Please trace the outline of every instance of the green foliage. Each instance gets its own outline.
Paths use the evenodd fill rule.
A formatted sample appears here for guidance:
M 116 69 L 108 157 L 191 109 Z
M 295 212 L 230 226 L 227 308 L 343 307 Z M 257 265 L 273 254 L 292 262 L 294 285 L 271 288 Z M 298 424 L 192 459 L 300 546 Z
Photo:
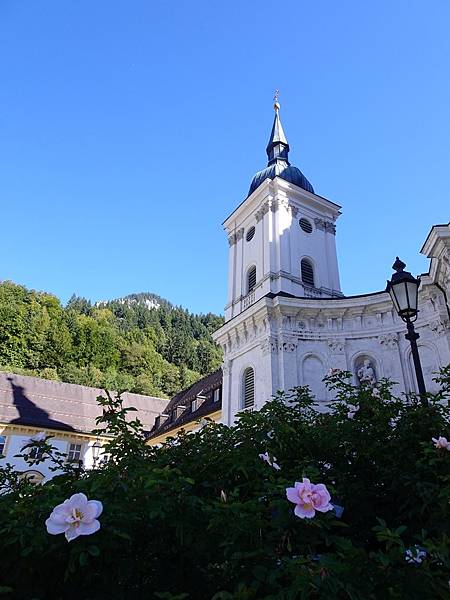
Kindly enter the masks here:
M 0 364 L 3 370 L 84 385 L 124 390 L 159 396 L 171 396 L 200 377 L 218 368 L 221 362 L 221 352 L 211 339 L 211 333 L 222 324 L 222 318 L 212 314 L 194 315 L 152 294 L 134 294 L 124 299 L 94 306 L 87 300 L 74 295 L 64 308 L 54 296 L 29 290 L 8 281 L 0 284 Z
M 157 449 L 146 445 L 139 421 L 128 416 L 118 397 L 99 398 L 104 414 L 99 420 L 99 431 L 114 435 L 107 449 L 112 459 L 96 471 L 82 472 L 72 469 L 41 486 L 33 487 L 6 467 L 0 481 L 5 493 L 0 496 L 0 540 L 2 559 L 2 592 L 7 599 L 138 599 L 247 600 L 341 599 L 358 600 L 432 600 L 449 598 L 450 560 L 450 521 L 448 517 L 450 492 L 450 451 L 435 448 L 431 437 L 450 436 L 449 382 L 450 367 L 441 376 L 442 392 L 430 398 L 430 407 L 423 407 L 414 397 L 407 400 L 391 397 L 389 381 L 381 381 L 377 398 L 369 387 L 353 388 L 346 373 L 335 373 L 326 380 L 338 397 L 330 413 L 315 412 L 308 389 L 302 388 L 278 395 L 258 412 L 243 412 L 234 428 L 211 422 L 195 434 L 181 434 Z M 55 505 L 79 491 L 104 504 L 99 532 L 67 543 L 63 535 L 50 536 L 43 525 Z M 344 508 L 341 519 L 332 511 L 303 520 L 294 516 L 292 504 L 286 500 L 285 489 L 305 477 L 327 486 L 334 504 Z M 267 451 L 282 468 L 278 472 L 257 456 Z M 408 549 L 414 557 L 419 550 L 426 553 L 422 562 L 407 561 Z M 352 419 L 347 416 L 351 405 L 358 408 Z M 50 454 L 49 440 L 38 442 Z

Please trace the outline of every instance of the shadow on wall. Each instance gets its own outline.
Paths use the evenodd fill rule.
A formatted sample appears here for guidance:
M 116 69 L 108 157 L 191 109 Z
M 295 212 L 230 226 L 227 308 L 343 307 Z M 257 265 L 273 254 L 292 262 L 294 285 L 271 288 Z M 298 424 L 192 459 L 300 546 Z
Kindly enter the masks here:
M 7 377 L 8 381 L 10 382 L 13 394 L 13 402 L 19 413 L 19 417 L 11 421 L 11 424 L 17 424 L 70 431 L 75 431 L 73 427 L 60 421 L 52 419 L 47 411 L 39 407 L 26 396 L 25 391 L 23 387 L 14 383 L 13 377 Z

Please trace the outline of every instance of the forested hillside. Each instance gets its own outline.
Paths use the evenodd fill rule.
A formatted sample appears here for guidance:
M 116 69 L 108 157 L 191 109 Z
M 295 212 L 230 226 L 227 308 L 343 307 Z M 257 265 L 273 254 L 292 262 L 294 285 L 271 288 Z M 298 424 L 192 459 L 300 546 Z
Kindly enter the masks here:
M 85 299 L 73 296 L 65 307 L 54 295 L 32 291 L 10 282 L 2 282 L 0 286 L 0 369 L 78 384 L 128 390 L 139 393 L 160 396 L 170 396 L 219 366 L 221 361 L 221 353 L 210 334 L 222 324 L 222 317 L 213 314 L 195 315 L 153 294 L 134 294 L 124 298 L 94 305 Z

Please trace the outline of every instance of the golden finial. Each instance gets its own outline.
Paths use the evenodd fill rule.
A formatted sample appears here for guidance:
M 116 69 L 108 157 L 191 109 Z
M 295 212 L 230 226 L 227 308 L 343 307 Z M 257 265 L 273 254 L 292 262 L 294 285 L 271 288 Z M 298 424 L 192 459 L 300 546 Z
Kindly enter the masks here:
M 278 111 L 280 109 L 280 105 L 278 101 L 279 94 L 279 90 L 277 89 L 276 88 L 275 92 L 273 100 L 274 100 L 274 107 L 275 111 Z

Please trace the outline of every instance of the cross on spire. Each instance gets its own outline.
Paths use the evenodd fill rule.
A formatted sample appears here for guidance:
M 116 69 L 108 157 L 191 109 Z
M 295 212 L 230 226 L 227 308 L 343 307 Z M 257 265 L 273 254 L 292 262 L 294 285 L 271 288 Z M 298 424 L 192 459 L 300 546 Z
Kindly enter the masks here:
M 274 102 L 275 116 L 270 138 L 266 151 L 269 159 L 268 166 L 279 160 L 285 161 L 289 166 L 288 158 L 289 146 L 280 120 L 279 113 L 280 105 L 278 101 L 279 91 L 277 88 L 274 95 Z

